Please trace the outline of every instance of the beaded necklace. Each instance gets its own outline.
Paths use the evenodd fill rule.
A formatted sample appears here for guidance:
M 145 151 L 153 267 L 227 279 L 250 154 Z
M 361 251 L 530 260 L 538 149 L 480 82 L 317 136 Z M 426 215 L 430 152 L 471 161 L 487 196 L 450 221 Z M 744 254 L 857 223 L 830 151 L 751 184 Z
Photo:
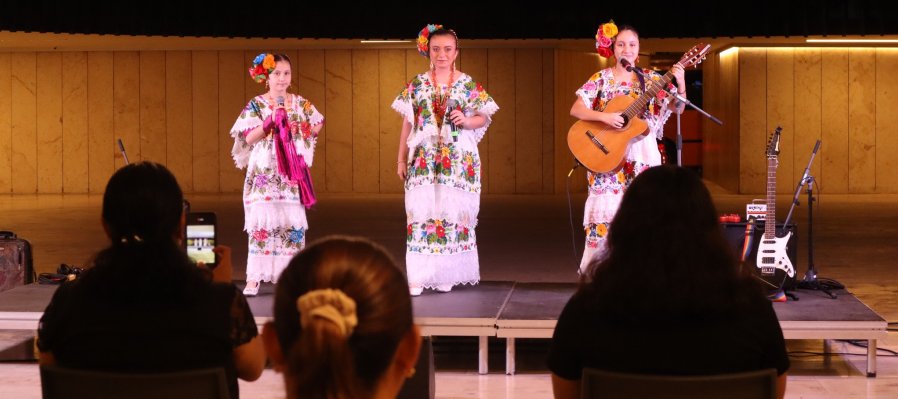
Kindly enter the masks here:
M 450 88 L 447 84 L 445 92 L 442 86 L 437 83 L 433 70 L 430 71 L 430 76 L 433 86 L 432 102 L 434 115 L 438 129 L 441 129 L 447 109 L 448 101 L 450 94 Z M 450 82 L 452 79 L 452 74 L 450 74 Z

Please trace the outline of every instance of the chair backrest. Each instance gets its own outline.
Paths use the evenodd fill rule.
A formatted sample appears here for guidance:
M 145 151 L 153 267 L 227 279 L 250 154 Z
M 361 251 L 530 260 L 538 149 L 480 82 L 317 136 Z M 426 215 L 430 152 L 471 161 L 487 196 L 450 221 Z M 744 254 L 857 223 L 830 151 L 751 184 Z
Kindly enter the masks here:
M 776 371 L 772 369 L 730 374 L 691 376 L 669 376 L 626 374 L 586 368 L 583 374 L 581 392 L 581 398 L 588 399 L 648 398 L 657 399 L 678 399 L 682 398 L 697 399 L 709 398 L 724 399 L 776 399 Z
M 88 398 L 97 399 L 117 399 L 121 398 L 136 399 L 162 398 L 167 399 L 229 399 L 229 394 L 224 370 L 220 368 L 192 370 L 166 373 L 149 373 L 137 374 L 71 369 L 54 366 L 42 366 L 40 370 L 43 399 L 55 399 L 59 398 L 74 399 Z

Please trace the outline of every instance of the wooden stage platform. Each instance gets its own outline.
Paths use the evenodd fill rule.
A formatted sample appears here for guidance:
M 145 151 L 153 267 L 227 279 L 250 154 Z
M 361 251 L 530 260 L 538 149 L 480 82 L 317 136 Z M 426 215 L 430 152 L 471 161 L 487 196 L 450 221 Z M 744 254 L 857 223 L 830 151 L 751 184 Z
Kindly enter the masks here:
M 515 338 L 551 338 L 559 313 L 577 287 L 571 283 L 520 283 L 505 281 L 487 281 L 475 286 L 456 287 L 451 293 L 439 293 L 428 291 L 413 299 L 415 319 L 425 336 L 458 336 L 479 337 L 479 372 L 486 375 L 488 358 L 487 337 L 506 338 L 506 374 L 515 374 Z M 887 321 L 845 289 L 836 291 L 837 298 L 833 299 L 821 292 L 808 290 L 795 290 L 799 300 L 773 304 L 786 339 L 848 339 L 868 341 L 867 364 L 867 377 L 875 377 L 877 340 L 887 336 Z M 41 315 L 57 286 L 31 284 L 0 293 L 0 329 L 36 330 Z M 273 305 L 272 285 L 264 284 L 258 296 L 248 299 L 259 326 L 271 319 Z

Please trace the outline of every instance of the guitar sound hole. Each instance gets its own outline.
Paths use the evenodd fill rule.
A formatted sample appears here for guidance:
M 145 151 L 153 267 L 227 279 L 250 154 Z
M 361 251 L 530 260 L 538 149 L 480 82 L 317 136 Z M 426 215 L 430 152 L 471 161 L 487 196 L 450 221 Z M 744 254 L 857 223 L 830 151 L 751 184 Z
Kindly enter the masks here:
M 622 127 L 625 126 L 627 126 L 629 122 L 629 117 L 623 114 L 621 116 L 623 119 L 623 123 Z

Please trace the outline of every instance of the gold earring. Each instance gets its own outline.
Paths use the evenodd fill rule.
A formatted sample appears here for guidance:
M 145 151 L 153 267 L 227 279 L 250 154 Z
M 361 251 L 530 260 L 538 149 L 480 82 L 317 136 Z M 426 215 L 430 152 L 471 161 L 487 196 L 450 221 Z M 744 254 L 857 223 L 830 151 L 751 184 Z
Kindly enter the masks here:
M 430 68 L 431 70 L 435 70 L 435 68 L 433 63 L 431 60 L 430 64 Z
M 409 379 L 413 377 L 415 375 L 416 371 L 414 367 L 412 368 L 410 368 L 406 374 L 406 378 Z

